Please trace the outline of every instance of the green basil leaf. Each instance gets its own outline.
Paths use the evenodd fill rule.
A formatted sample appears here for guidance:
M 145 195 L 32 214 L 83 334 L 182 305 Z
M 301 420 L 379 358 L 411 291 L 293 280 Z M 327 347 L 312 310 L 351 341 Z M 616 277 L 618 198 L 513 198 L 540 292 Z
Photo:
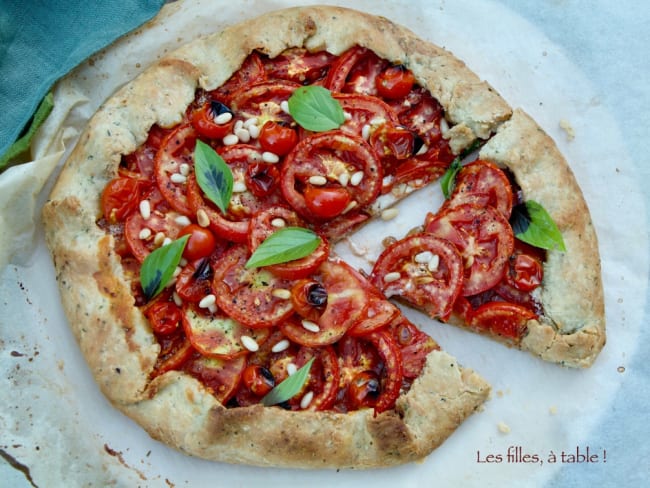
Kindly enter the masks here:
M 456 175 L 462 168 L 461 159 L 458 157 L 454 159 L 454 160 L 441 178 L 440 181 L 441 186 L 445 199 L 449 199 L 450 196 L 454 188 Z
M 557 226 L 543 206 L 533 200 L 527 200 L 524 205 L 518 205 L 514 207 L 510 221 L 514 233 L 517 238 L 529 244 L 539 248 L 551 250 L 555 249 L 560 251 L 565 252 L 566 248 L 560 231 Z
M 320 86 L 313 85 L 297 88 L 288 101 L 289 111 L 296 122 L 305 129 L 316 132 L 321 132 L 338 128 L 345 120 L 344 112 L 339 102 L 332 97 L 330 92 L 325 88 Z
M 301 227 L 286 227 L 276 231 L 264 240 L 257 248 L 247 262 L 245 267 L 250 268 L 282 263 L 302 258 L 309 255 L 318 247 L 321 242 L 320 237 L 312 231 Z
M 315 358 L 311 358 L 307 363 L 272 389 L 268 394 L 263 397 L 261 401 L 263 405 L 268 406 L 274 405 L 291 399 L 295 394 L 299 392 L 307 380 L 311 366 Z
M 197 182 L 209 200 L 216 204 L 223 213 L 226 213 L 232 195 L 233 181 L 233 175 L 230 168 L 219 154 L 208 145 L 197 139 L 194 153 L 195 171 Z
M 30 159 L 27 153 L 30 147 L 33 138 L 37 131 L 45 121 L 51 112 L 54 106 L 53 93 L 49 92 L 42 100 L 32 118 L 31 124 L 24 135 L 14 142 L 0 158 L 0 171 L 7 167 L 10 163 L 19 162 L 24 159 L 26 161 Z
M 185 234 L 185 236 L 155 250 L 146 257 L 141 267 L 140 274 L 140 280 L 146 299 L 150 300 L 162 291 L 172 277 L 174 272 L 180 261 L 186 244 L 190 236 Z

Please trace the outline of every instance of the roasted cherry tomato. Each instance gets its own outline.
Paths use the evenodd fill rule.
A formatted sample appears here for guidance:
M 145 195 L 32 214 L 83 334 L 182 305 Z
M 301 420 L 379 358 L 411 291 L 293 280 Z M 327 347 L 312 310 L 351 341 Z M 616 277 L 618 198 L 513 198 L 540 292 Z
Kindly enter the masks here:
M 261 128 L 258 140 L 261 146 L 265 151 L 269 151 L 280 156 L 288 154 L 298 142 L 298 136 L 296 132 L 293 128 L 279 124 L 271 120 L 267 120 Z
M 249 390 L 254 395 L 258 397 L 262 397 L 269 393 L 275 386 L 275 380 L 271 372 L 266 367 L 252 364 L 252 365 L 247 366 L 243 372 L 242 377 L 243 386 Z
M 249 346 L 253 344 L 249 339 L 255 342 L 258 346 L 266 340 L 269 334 L 269 329 L 254 329 L 245 327 L 230 317 L 218 311 L 212 313 L 205 309 L 200 308 L 195 304 L 187 304 L 183 309 L 183 327 L 187 336 L 194 348 L 202 354 L 208 356 L 217 356 L 223 358 L 230 358 L 246 354 L 249 350 L 243 341 L 248 341 Z M 242 336 L 249 338 L 242 340 Z
M 488 331 L 500 336 L 510 339 L 520 340 L 526 330 L 527 321 L 536 319 L 537 315 L 532 311 L 520 305 L 507 302 L 496 301 L 486 303 L 474 310 L 470 326 L 476 328 L 481 331 Z
M 490 205 L 496 208 L 506 219 L 510 218 L 513 202 L 513 195 L 510 183 L 505 173 L 493 163 L 481 160 L 477 160 L 461 168 L 456 177 L 454 189 L 448 201 L 445 202 L 445 206 L 450 207 L 469 203 L 481 206 Z
M 282 332 L 293 341 L 305 346 L 314 347 L 335 343 L 362 317 L 368 306 L 368 294 L 367 289 L 358 273 L 348 265 L 342 262 L 328 260 L 321 265 L 318 274 L 314 277 L 316 281 L 320 282 L 327 293 L 327 303 L 322 313 L 315 322 L 295 316 L 280 325 Z
M 196 224 L 191 224 L 181 229 L 177 237 L 179 238 L 186 235 L 190 235 L 183 252 L 183 257 L 190 261 L 194 261 L 210 255 L 217 248 L 218 242 L 213 233 L 208 228 L 202 227 Z
M 189 205 L 186 193 L 186 176 L 193 169 L 193 156 L 196 140 L 196 133 L 191 125 L 187 124 L 179 127 L 165 137 L 155 159 L 155 178 L 159 189 L 171 208 L 185 215 L 193 214 Z
M 303 48 L 291 48 L 286 50 L 271 60 L 267 60 L 264 65 L 267 74 L 269 78 L 282 79 L 292 81 L 298 83 L 309 83 L 311 84 L 325 76 L 331 63 L 336 59 L 336 56 L 325 51 L 321 51 L 312 53 Z
M 156 301 L 146 308 L 144 312 L 155 334 L 168 335 L 174 332 L 180 325 L 182 315 L 181 310 L 174 302 L 166 301 Z
M 300 227 L 305 227 L 304 223 L 295 211 L 283 206 L 275 205 L 256 213 L 251 219 L 249 235 L 249 248 L 253 253 L 260 244 L 281 227 L 287 226 Z M 281 277 L 294 280 L 303 278 L 313 273 L 328 256 L 330 251 L 329 242 L 322 238 L 320 244 L 312 253 L 305 257 L 282 263 L 267 266 L 266 269 Z
M 227 403 L 234 394 L 240 382 L 242 373 L 246 365 L 246 360 L 244 356 L 240 356 L 232 359 L 226 359 L 202 356 L 198 354 L 185 364 L 183 369 L 189 374 L 197 378 L 204 386 L 222 405 Z
M 543 275 L 543 270 L 542 263 L 535 257 L 529 254 L 517 253 L 511 258 L 510 271 L 506 275 L 508 283 L 512 284 L 517 289 L 525 292 L 529 292 L 535 289 L 542 283 Z
M 456 245 L 464 261 L 465 275 L 462 292 L 464 296 L 474 295 L 491 288 L 503 278 L 507 268 L 509 256 L 513 253 L 514 237 L 509 223 L 497 210 L 490 206 L 480 207 L 469 204 L 465 204 L 444 210 L 435 215 L 426 216 L 425 231 L 435 236 L 446 239 Z
M 289 317 L 293 312 L 291 300 L 274 290 L 290 290 L 293 282 L 277 276 L 263 268 L 256 268 L 246 269 L 245 265 L 251 255 L 247 247 L 240 244 L 232 247 L 216 262 L 212 287 L 217 300 L 217 305 L 230 316 L 245 326 L 257 328 L 262 328 L 277 325 Z
M 303 318 L 313 322 L 317 322 L 327 305 L 328 298 L 327 291 L 321 283 L 312 279 L 305 278 L 296 281 L 291 290 L 291 299 L 295 312 Z
M 350 205 L 360 208 L 372 202 L 380 193 L 382 181 L 381 165 L 375 153 L 362 138 L 337 131 L 332 131 L 309 136 L 302 140 L 286 158 L 281 174 L 282 182 L 282 193 L 291 206 L 306 220 L 317 220 L 330 219 L 349 211 Z M 350 200 L 345 204 L 346 194 Z
M 452 312 L 454 302 L 460 294 L 463 286 L 463 262 L 457 248 L 449 241 L 425 234 L 416 234 L 396 242 L 384 250 L 374 266 L 371 277 L 372 283 L 383 292 L 386 297 L 399 296 L 419 308 L 426 310 L 431 317 L 447 320 Z
M 218 117 L 224 113 L 232 113 L 229 108 L 222 103 L 216 100 L 206 100 L 202 105 L 191 110 L 189 117 L 192 126 L 199 135 L 209 139 L 221 139 L 233 131 L 234 121 L 232 118 L 222 123 L 218 123 Z
M 255 196 L 259 198 L 264 198 L 276 191 L 279 187 L 280 177 L 280 172 L 276 164 L 256 163 L 252 163 L 247 166 L 245 181 L 247 189 Z
M 415 83 L 415 78 L 412 72 L 401 65 L 398 65 L 389 67 L 378 75 L 375 81 L 378 94 L 384 98 L 393 99 L 401 99 L 409 94 Z
M 127 177 L 119 177 L 110 181 L 103 190 L 101 197 L 101 205 L 104 217 L 109 223 L 115 223 L 123 220 L 138 209 L 139 204 L 143 194 L 151 185 L 149 181 Z

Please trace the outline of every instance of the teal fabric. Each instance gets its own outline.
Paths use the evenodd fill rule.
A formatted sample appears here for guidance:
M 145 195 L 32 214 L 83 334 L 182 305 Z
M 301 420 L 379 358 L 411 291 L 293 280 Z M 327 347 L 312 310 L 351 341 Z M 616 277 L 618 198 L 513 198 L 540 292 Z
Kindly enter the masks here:
M 160 10 L 166 0 L 0 0 L 0 156 L 16 140 L 33 114 L 39 103 L 56 81 L 91 55 L 151 18 Z

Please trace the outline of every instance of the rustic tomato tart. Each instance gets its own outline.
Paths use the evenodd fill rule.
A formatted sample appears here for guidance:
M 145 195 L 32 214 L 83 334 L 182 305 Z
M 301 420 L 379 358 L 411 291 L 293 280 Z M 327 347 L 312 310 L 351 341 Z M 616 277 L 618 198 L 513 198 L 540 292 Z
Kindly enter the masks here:
M 383 18 L 337 7 L 303 7 L 273 12 L 190 43 L 168 55 L 117 92 L 93 116 L 62 171 L 43 212 L 47 243 L 53 256 L 64 309 L 96 381 L 113 404 L 144 427 L 155 438 L 192 455 L 223 462 L 306 468 L 371 468 L 405 463 L 426 457 L 486 400 L 488 383 L 446 353 L 388 298 L 395 298 L 439 320 L 461 325 L 562 364 L 589 366 L 605 341 L 597 241 L 579 187 L 555 145 L 527 115 L 509 105 L 454 56 Z M 420 188 L 440 180 L 446 203 L 421 216 L 422 225 L 407 235 L 390 238 L 369 274 L 358 271 L 335 254 L 334 244 L 371 220 L 391 220 L 395 203 Z

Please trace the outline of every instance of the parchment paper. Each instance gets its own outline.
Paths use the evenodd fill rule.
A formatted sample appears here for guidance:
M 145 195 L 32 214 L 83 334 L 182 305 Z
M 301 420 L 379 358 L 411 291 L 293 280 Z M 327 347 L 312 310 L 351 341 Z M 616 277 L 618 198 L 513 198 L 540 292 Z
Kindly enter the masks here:
M 627 456 L 630 439 L 598 436 L 602 427 L 629 413 L 612 410 L 627 378 L 635 373 L 631 366 L 639 353 L 648 283 L 648 242 L 646 205 L 639 174 L 630 154 L 629 135 L 602 102 L 603 95 L 567 55 L 532 24 L 502 5 L 484 0 L 400 2 L 394 1 L 320 2 L 351 6 L 391 18 L 456 54 L 514 105 L 524 108 L 549 132 L 570 162 L 588 202 L 599 237 L 606 296 L 608 344 L 594 366 L 584 371 L 563 369 L 469 333 L 436 323 L 411 310 L 406 313 L 463 363 L 477 369 L 494 386 L 491 400 L 423 463 L 376 471 L 298 471 L 223 465 L 190 458 L 150 439 L 137 425 L 114 410 L 98 390 L 78 350 L 60 306 L 51 262 L 43 243 L 37 215 L 54 178 L 44 178 L 63 152 L 68 153 L 81 126 L 107 96 L 162 54 L 200 34 L 217 30 L 229 23 L 281 7 L 316 2 L 257 1 L 224 2 L 187 0 L 168 5 L 156 19 L 89 60 L 56 87 L 59 116 L 47 124 L 35 149 L 39 160 L 0 176 L 0 264 L 11 262 L 2 271 L 0 286 L 0 384 L 4 395 L 0 407 L 0 448 L 6 463 L 0 462 L 0 476 L 12 486 L 333 486 L 508 486 L 516 478 L 531 486 L 577 479 L 573 473 L 601 473 L 600 479 L 650 479 L 649 470 Z M 398 219 L 390 225 L 392 234 L 401 235 L 442 199 L 436 185 L 401 204 Z M 373 244 L 387 233 L 383 225 L 371 225 L 338 250 L 359 266 L 368 268 L 367 259 L 379 251 Z M 539 463 L 523 463 L 523 455 L 537 456 Z M 647 410 L 646 393 L 635 402 Z M 350 250 L 367 249 L 365 259 Z

